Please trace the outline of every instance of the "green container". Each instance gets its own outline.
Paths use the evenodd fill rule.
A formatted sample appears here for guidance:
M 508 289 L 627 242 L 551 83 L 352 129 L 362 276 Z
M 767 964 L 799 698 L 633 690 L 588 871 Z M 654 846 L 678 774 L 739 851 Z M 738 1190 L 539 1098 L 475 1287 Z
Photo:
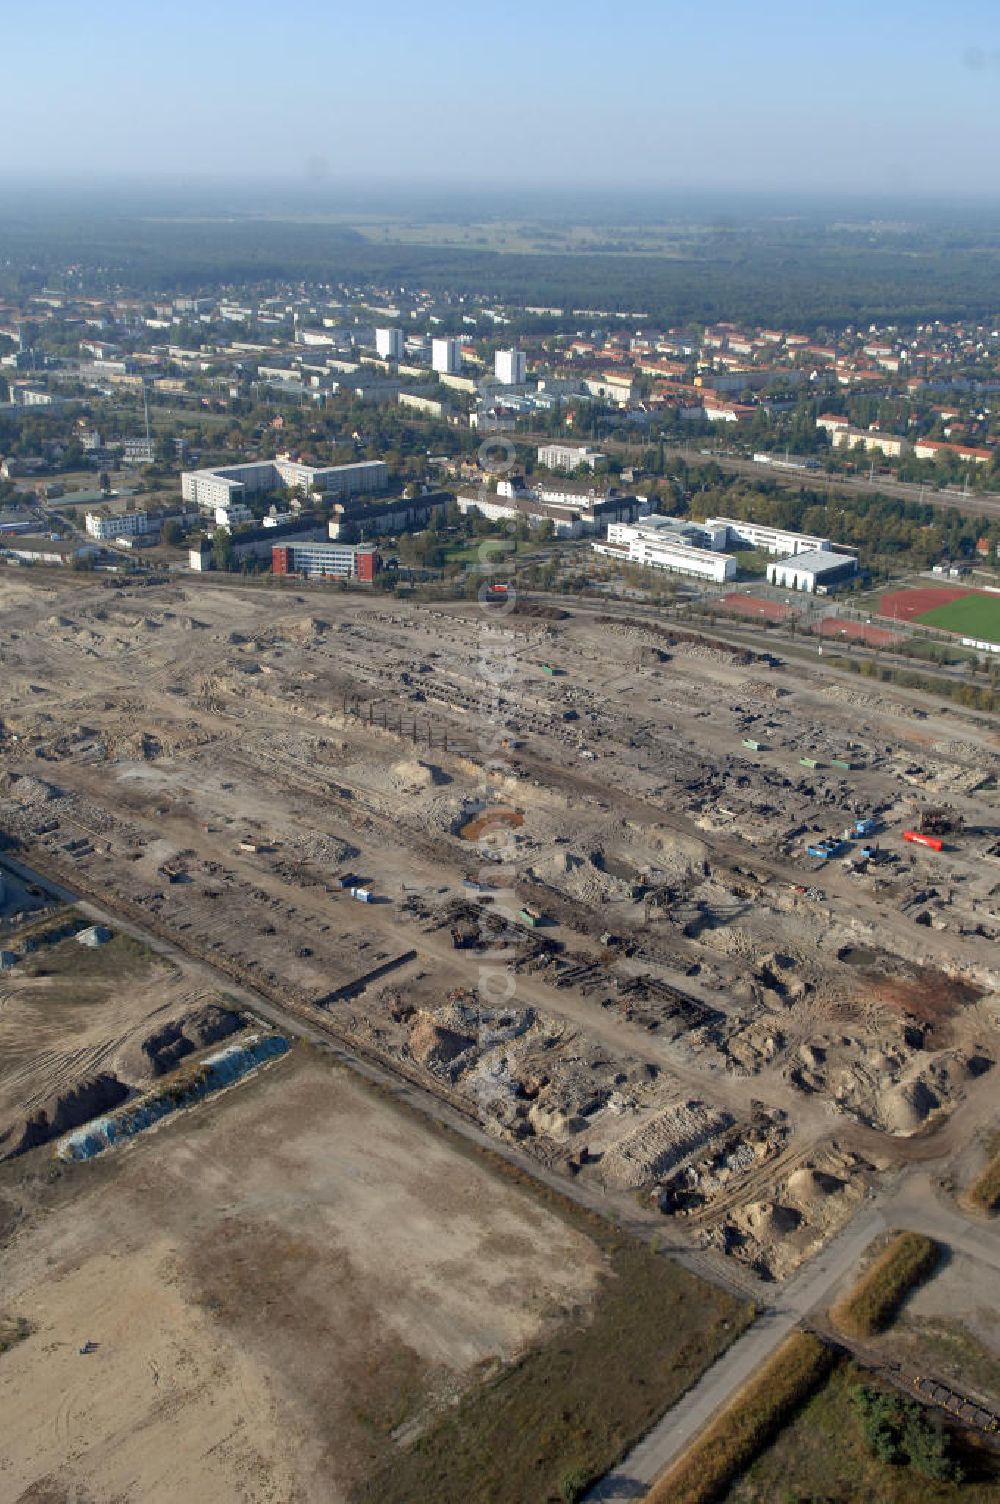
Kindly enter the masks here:
M 801 757 L 799 761 L 801 765 L 811 769 L 817 769 L 820 765 L 817 760 L 806 757 Z
M 753 751 L 761 751 L 761 744 L 755 740 L 747 738 L 743 738 L 742 743 L 743 747 Z
M 850 761 L 842 759 L 835 759 L 837 758 L 831 760 L 831 766 L 843 770 L 848 771 L 852 770 L 853 765 Z

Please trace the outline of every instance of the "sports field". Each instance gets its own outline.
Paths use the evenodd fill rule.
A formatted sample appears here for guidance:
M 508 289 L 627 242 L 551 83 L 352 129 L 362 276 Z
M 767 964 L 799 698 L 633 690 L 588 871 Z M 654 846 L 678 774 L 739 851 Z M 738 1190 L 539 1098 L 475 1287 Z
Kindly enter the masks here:
M 835 638 L 840 640 L 863 642 L 867 647 L 878 648 L 891 647 L 903 640 L 902 635 L 886 629 L 833 616 L 829 616 L 821 619 L 813 630 L 824 638 Z
M 738 592 L 730 592 L 718 598 L 716 606 L 731 613 L 753 619 L 761 619 L 774 622 L 779 622 L 794 614 L 793 610 L 780 602 Z
M 917 619 L 923 624 L 979 640 L 985 640 L 1000 644 L 1000 597 L 981 593 L 970 593 L 958 599 L 921 614 Z
M 922 619 L 924 614 L 950 603 L 967 597 L 971 592 L 966 588 L 934 585 L 903 589 L 883 594 L 877 610 L 881 616 L 906 621 Z

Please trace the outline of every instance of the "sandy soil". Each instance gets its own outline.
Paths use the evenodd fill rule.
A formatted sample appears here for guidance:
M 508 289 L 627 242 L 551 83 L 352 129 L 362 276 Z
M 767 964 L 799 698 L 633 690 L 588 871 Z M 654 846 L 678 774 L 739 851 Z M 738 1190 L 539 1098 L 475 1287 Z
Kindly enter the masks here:
M 1000 1048 L 995 1007 L 972 998 L 999 985 L 997 794 L 983 780 L 1000 770 L 996 729 L 984 718 L 830 671 L 823 660 L 773 671 L 739 651 L 577 600 L 566 617 L 486 624 L 479 609 L 183 580 L 147 589 L 0 576 L 0 608 L 7 622 L 0 697 L 10 756 L 0 779 L 0 825 L 84 891 L 425 1086 L 474 1112 L 487 1129 L 596 1190 L 609 1185 L 603 1159 L 627 1143 L 647 1206 L 666 1207 L 664 1176 L 700 1176 L 670 1232 L 697 1242 L 733 1223 L 781 1275 L 815 1242 L 791 1216 L 780 1199 L 784 1177 L 833 1141 L 857 1156 L 840 1168 L 853 1187 L 829 1205 L 851 1207 L 870 1173 L 915 1157 L 991 1073 Z M 937 856 L 901 841 L 923 804 L 949 803 L 966 825 Z M 826 864 L 807 855 L 819 834 L 840 836 L 859 815 L 878 817 L 878 861 L 851 840 Z M 739 1143 L 663 1131 L 691 1115 L 708 1125 L 732 1119 Z M 500 806 L 522 821 L 474 843 L 458 833 Z M 511 916 L 510 946 L 481 939 L 490 913 Z M 515 1016 L 482 1005 L 483 976 L 512 998 Z M 467 882 L 491 878 L 499 855 L 513 872 L 488 896 Z M 377 896 L 359 905 L 338 880 L 351 871 Z M 530 932 L 518 916 L 527 903 L 550 921 Z
M 602 1258 L 589 1241 L 454 1146 L 303 1048 L 259 1077 L 99 1161 L 71 1168 L 54 1211 L 34 1210 L 0 1257 L 0 1280 L 6 1313 L 30 1320 L 32 1334 L 0 1358 L 0 1496 L 6 1499 L 190 1501 L 335 1504 L 384 1450 L 486 1367 L 509 1358 L 594 1288 Z

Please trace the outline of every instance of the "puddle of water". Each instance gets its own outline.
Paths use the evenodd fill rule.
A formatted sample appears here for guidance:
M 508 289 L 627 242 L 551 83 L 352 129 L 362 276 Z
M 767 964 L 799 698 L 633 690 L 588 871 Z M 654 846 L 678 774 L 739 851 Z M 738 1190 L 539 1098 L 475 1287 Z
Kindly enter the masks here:
M 840 949 L 837 953 L 837 959 L 849 966 L 861 968 L 869 968 L 874 967 L 878 959 L 876 953 L 869 949 L 859 946 L 847 946 Z

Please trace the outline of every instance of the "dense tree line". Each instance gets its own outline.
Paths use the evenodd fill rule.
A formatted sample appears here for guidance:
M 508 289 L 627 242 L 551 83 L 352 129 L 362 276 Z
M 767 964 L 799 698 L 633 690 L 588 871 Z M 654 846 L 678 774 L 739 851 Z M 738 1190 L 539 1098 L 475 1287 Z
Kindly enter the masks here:
M 1000 522 L 877 494 L 830 496 L 806 486 L 794 490 L 767 483 L 753 485 L 713 464 L 691 471 L 680 461 L 673 480 L 656 485 L 662 509 L 703 518 L 710 515 L 724 515 L 831 538 L 835 542 L 857 550 L 862 564 L 876 571 L 907 565 L 925 568 L 943 558 L 969 557 L 981 536 L 1000 543 Z
M 11 216 L 0 229 L 1 286 L 21 293 L 39 288 L 74 266 L 77 287 L 96 291 L 117 285 L 135 293 L 286 283 L 290 281 L 405 284 L 444 294 L 480 294 L 514 303 L 638 310 L 663 323 L 715 321 L 722 318 L 810 329 L 883 321 L 988 317 L 996 310 L 1000 239 L 993 223 L 926 224 L 904 237 L 858 236 L 814 220 L 791 226 L 755 223 L 703 227 L 687 253 L 677 256 L 568 252 L 524 254 L 387 243 L 368 238 L 347 226 L 277 219 L 150 220 L 122 213 L 100 216 L 79 210 L 38 218 Z

